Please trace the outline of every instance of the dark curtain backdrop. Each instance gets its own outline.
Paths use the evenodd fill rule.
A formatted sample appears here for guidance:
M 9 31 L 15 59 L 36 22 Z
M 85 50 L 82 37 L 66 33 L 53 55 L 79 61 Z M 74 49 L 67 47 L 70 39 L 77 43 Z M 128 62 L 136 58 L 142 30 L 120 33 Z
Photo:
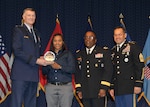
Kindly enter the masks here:
M 21 24 L 22 12 L 24 8 L 31 7 L 35 9 L 37 14 L 37 18 L 35 26 L 41 33 L 42 45 L 42 53 L 45 48 L 55 26 L 55 22 L 56 16 L 58 13 L 61 25 L 65 39 L 65 41 L 69 49 L 73 52 L 78 48 L 82 40 L 84 34 L 87 27 L 87 16 L 90 15 L 92 20 L 93 28 L 97 35 L 98 40 L 98 44 L 102 46 L 107 46 L 111 49 L 114 44 L 113 39 L 113 28 L 120 25 L 119 19 L 119 15 L 121 12 L 124 16 L 124 21 L 126 25 L 127 30 L 130 35 L 131 39 L 135 41 L 143 48 L 147 35 L 150 24 L 150 19 L 148 18 L 150 14 L 150 0 L 0 0 L 0 35 L 2 35 L 6 45 L 9 53 L 11 52 L 11 36 L 12 30 L 16 24 Z
M 55 22 L 56 16 L 58 13 L 66 43 L 67 44 L 69 49 L 74 52 L 79 45 L 82 39 L 86 29 L 87 23 L 87 16 L 91 14 L 91 18 L 94 30 L 96 32 L 98 39 L 98 44 L 105 46 L 105 45 L 111 48 L 114 44 L 113 39 L 113 28 L 116 26 L 120 25 L 119 20 L 119 13 L 123 13 L 124 17 L 124 21 L 126 25 L 127 30 L 131 37 L 131 39 L 135 41 L 143 48 L 147 35 L 150 23 L 150 19 L 148 18 L 150 14 L 150 0 L 0 0 L 0 34 L 3 36 L 9 52 L 10 52 L 11 48 L 11 34 L 12 30 L 16 24 L 21 24 L 22 13 L 23 9 L 27 7 L 31 7 L 35 9 L 37 14 L 37 18 L 35 26 L 41 33 L 42 45 L 42 51 L 44 50 L 55 26 Z

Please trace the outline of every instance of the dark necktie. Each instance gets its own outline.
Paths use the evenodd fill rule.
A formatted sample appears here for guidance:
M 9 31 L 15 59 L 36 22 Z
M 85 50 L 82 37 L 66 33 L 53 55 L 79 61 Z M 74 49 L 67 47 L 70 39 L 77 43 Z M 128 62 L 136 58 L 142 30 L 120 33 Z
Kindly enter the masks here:
M 88 56 L 90 53 L 90 49 L 88 49 Z
M 30 29 L 32 36 L 33 34 L 33 36 L 35 43 L 37 43 L 37 39 L 35 34 L 32 28 Z

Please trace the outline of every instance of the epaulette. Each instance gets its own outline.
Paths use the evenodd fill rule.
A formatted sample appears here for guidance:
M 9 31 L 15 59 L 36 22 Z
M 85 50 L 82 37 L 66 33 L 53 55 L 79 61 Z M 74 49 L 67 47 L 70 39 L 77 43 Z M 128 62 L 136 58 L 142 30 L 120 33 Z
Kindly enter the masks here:
M 116 44 L 115 46 L 113 46 L 111 50 L 115 49 L 116 48 Z
M 108 46 L 104 46 L 103 49 L 105 49 L 105 50 L 110 48 L 106 47 Z
M 134 41 L 130 41 L 127 43 L 132 44 L 136 44 L 136 42 Z
M 80 52 L 80 50 L 76 50 L 76 53 Z

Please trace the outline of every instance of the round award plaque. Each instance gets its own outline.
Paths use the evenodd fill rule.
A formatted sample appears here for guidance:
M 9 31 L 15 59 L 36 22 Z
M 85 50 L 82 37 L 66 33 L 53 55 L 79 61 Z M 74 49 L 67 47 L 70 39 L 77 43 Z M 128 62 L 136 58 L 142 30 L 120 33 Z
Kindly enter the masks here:
M 47 61 L 54 61 L 55 60 L 55 56 L 54 52 L 51 51 L 47 51 L 44 55 L 44 59 Z

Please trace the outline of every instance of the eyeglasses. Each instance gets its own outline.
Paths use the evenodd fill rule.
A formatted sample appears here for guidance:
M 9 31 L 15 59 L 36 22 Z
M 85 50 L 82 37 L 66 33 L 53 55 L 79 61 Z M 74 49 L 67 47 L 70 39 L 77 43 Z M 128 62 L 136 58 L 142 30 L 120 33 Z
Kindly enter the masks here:
M 85 36 L 84 39 L 88 39 L 92 40 L 96 37 L 90 36 Z

